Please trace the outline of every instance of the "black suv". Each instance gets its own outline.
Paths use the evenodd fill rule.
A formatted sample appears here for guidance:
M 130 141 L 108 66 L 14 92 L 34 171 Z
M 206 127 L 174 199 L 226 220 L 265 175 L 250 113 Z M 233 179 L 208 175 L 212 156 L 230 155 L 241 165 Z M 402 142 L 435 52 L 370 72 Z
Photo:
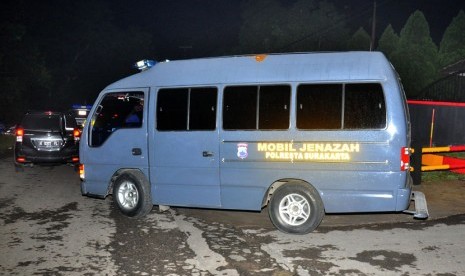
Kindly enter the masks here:
M 79 163 L 79 148 L 80 130 L 78 129 L 74 118 L 67 118 L 64 113 L 48 111 L 35 112 L 27 112 L 23 118 L 21 124 L 16 127 L 16 140 L 14 152 L 15 163 L 17 170 L 22 168 L 25 165 L 32 165 L 36 163 Z

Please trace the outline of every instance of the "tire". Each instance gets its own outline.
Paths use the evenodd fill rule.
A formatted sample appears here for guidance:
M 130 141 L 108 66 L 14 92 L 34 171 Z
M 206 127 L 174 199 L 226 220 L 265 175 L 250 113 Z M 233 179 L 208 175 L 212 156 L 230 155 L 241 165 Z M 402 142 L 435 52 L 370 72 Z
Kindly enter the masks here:
M 135 218 L 143 217 L 149 213 L 153 206 L 151 196 L 150 184 L 145 177 L 140 171 L 133 171 L 131 172 L 127 172 L 118 177 L 113 186 L 113 200 L 116 206 L 124 215 Z
M 306 183 L 298 182 L 293 181 L 281 186 L 273 193 L 268 209 L 270 219 L 277 229 L 285 233 L 300 234 L 306 234 L 311 232 L 317 228 L 321 222 L 325 214 L 323 204 L 318 192 L 314 187 Z

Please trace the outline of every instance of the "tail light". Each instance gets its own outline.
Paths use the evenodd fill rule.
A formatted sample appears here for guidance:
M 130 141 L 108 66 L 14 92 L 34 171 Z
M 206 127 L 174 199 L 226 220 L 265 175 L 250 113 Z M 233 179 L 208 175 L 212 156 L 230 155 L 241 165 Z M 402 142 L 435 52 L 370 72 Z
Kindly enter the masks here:
M 16 142 L 22 142 L 23 140 L 24 133 L 24 129 L 21 127 L 17 127 L 15 131 L 16 138 Z
M 84 164 L 79 164 L 79 175 L 81 180 L 84 180 L 85 178 L 85 173 Z
M 401 165 L 400 167 L 401 171 L 406 171 L 410 169 L 410 148 L 406 147 L 402 147 L 401 150 L 401 157 L 400 155 L 401 161 Z
M 17 157 L 16 160 L 18 163 L 22 163 L 26 162 L 26 158 L 24 157 Z
M 73 132 L 73 136 L 75 141 L 79 141 L 81 136 L 81 132 L 80 129 L 76 128 L 74 128 Z

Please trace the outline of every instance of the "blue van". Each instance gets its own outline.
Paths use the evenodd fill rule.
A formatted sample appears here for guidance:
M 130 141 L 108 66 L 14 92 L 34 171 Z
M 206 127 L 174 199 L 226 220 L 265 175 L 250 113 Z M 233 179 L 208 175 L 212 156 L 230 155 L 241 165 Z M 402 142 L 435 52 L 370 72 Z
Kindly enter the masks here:
M 417 218 L 428 218 L 425 195 L 412 190 L 409 161 L 410 149 L 410 123 L 405 96 L 397 74 L 383 54 L 378 52 L 341 52 L 337 53 L 303 53 L 239 56 L 170 61 L 157 63 L 141 62 L 142 72 L 113 83 L 101 92 L 92 108 L 83 131 L 80 146 L 82 195 L 104 198 L 111 194 L 117 207 L 127 216 L 141 217 L 149 213 L 155 204 L 161 207 L 176 206 L 260 211 L 268 205 L 269 216 L 274 225 L 283 232 L 300 234 L 309 233 L 319 225 L 325 213 L 374 212 L 410 212 Z M 415 211 L 408 211 L 411 200 L 415 200 Z

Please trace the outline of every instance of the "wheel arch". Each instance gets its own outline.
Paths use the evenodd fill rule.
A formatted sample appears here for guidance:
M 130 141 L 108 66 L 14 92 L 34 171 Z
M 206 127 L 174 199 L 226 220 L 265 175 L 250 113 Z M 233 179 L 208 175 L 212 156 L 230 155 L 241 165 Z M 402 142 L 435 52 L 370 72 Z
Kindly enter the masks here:
M 302 179 L 296 178 L 283 178 L 273 182 L 269 187 L 263 197 L 262 202 L 262 208 L 266 207 L 269 203 L 274 193 L 278 188 L 291 182 L 294 183 L 300 183 L 311 186 L 312 187 L 316 190 L 317 190 L 320 197 L 321 199 L 321 194 L 319 190 L 313 185 L 309 182 Z
M 118 178 L 122 175 L 126 173 L 137 174 L 135 175 L 139 174 L 143 175 L 143 176 L 147 182 L 148 180 L 148 179 L 146 175 L 140 169 L 136 168 L 120 168 L 114 173 L 110 179 L 109 184 L 107 188 L 107 192 L 106 194 L 107 196 L 112 194 L 113 192 L 114 183 L 115 183 Z

